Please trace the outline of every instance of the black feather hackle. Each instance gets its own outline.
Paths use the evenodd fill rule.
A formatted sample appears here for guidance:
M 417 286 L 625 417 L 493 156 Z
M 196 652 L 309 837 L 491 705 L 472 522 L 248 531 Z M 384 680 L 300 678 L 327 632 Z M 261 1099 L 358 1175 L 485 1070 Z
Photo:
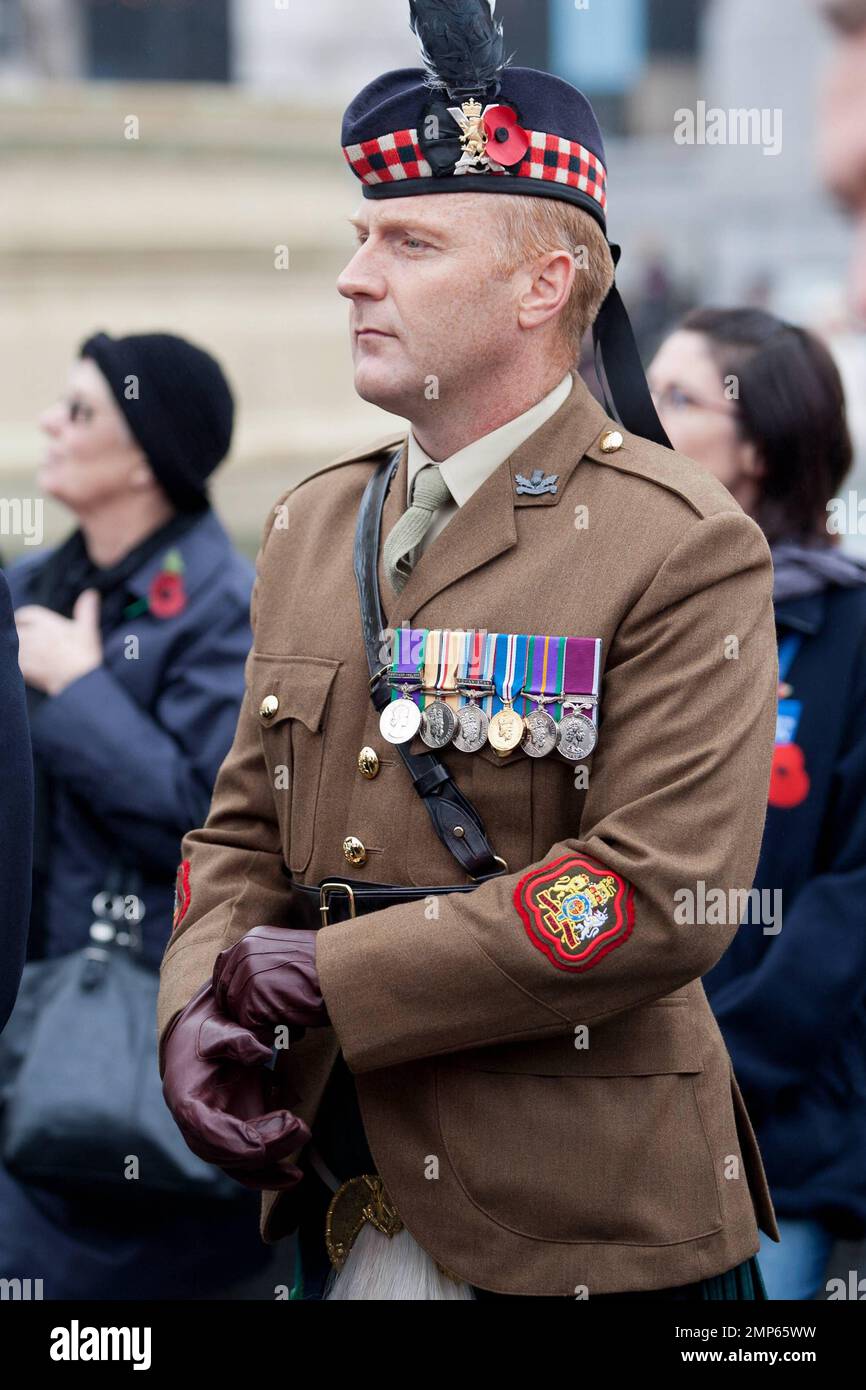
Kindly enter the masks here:
M 445 88 L 451 98 L 486 91 L 498 83 L 505 65 L 503 25 L 494 16 L 494 0 L 409 0 L 411 27 L 419 39 L 421 54 L 427 73 L 427 85 L 437 89 Z

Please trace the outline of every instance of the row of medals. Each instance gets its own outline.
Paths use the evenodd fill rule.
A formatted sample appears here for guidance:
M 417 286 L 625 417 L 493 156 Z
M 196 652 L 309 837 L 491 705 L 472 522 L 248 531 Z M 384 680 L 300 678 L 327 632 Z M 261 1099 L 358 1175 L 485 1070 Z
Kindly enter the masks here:
M 381 713 L 380 730 L 384 740 L 396 745 L 409 742 L 417 733 L 428 747 L 438 750 L 451 744 L 467 754 L 479 751 L 488 743 L 503 757 L 519 746 L 528 756 L 541 758 L 556 750 L 569 762 L 580 762 L 591 754 L 597 742 L 597 731 L 592 719 L 579 712 L 581 708 L 590 709 L 597 704 L 597 697 L 590 695 L 561 696 L 556 698 L 528 694 L 527 698 L 537 702 L 537 708 L 525 715 L 518 714 L 510 700 L 491 718 L 477 701 L 495 692 L 490 685 L 458 686 L 454 693 L 467 696 L 469 701 L 456 710 L 438 696 L 422 710 L 409 696 L 410 692 L 422 690 L 420 683 L 392 682 L 401 692 L 400 698 L 389 703 Z M 563 716 L 558 721 L 542 707 L 546 703 L 562 704 Z

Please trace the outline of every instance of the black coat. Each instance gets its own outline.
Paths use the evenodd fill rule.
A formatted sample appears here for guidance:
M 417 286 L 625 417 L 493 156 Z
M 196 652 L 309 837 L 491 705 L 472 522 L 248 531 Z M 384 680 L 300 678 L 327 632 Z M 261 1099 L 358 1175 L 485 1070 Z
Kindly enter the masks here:
M 24 686 L 18 663 L 18 642 L 8 585 L 0 572 L 0 1030 L 5 1025 L 15 1001 L 25 954 L 30 906 L 33 815 L 33 776 L 30 737 L 27 718 Z
M 726 1042 L 756 1130 L 776 1209 L 780 1216 L 815 1216 L 838 1234 L 856 1239 L 866 1233 L 866 588 L 842 589 L 834 585 L 821 594 L 776 605 L 779 638 L 798 631 L 804 638 L 787 678 L 802 709 L 793 747 L 778 750 L 770 799 L 791 804 L 770 804 L 755 888 L 782 891 L 782 927 L 776 935 L 745 921 L 724 957 L 703 981 Z

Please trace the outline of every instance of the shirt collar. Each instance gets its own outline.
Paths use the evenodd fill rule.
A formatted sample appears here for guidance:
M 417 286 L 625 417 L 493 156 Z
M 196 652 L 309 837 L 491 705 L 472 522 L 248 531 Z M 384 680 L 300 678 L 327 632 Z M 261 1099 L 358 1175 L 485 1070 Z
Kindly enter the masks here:
M 573 378 L 570 370 L 560 383 L 543 399 L 519 416 L 460 450 L 438 466 L 455 502 L 462 507 L 487 478 L 549 419 L 556 413 L 570 395 L 573 385 Z M 416 473 L 432 462 L 415 438 L 414 432 L 410 430 L 408 437 L 407 482 L 407 505 L 411 503 L 412 490 Z

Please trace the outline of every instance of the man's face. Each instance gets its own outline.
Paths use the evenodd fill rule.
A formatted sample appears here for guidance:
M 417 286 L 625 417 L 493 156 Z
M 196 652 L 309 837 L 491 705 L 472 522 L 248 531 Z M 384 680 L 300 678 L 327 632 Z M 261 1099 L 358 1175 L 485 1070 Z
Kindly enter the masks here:
M 350 326 L 356 390 L 362 398 L 416 423 L 461 391 L 484 391 L 485 376 L 495 380 L 495 368 L 514 353 L 519 339 L 518 297 L 531 278 L 520 270 L 507 279 L 492 276 L 489 250 L 500 233 L 497 199 L 485 194 L 459 193 L 364 201 L 352 221 L 359 239 L 355 254 L 339 278 L 338 291 L 351 301 Z
M 829 189 L 852 215 L 855 226 L 855 246 L 851 282 L 853 311 L 866 321 L 866 28 L 840 42 L 825 89 L 821 135 L 820 162 Z

